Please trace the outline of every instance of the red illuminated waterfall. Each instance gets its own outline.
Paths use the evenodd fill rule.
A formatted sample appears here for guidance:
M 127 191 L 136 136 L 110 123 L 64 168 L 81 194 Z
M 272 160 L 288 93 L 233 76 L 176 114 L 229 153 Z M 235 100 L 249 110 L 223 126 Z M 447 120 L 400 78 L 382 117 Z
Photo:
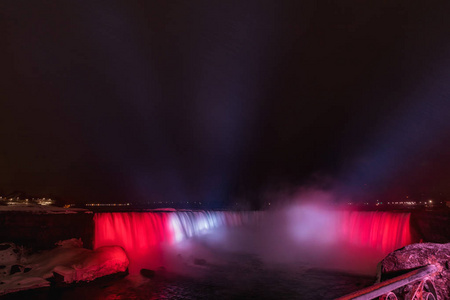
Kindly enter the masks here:
M 100 213 L 95 215 L 95 232 L 94 247 L 118 245 L 124 248 L 130 258 L 130 272 L 135 272 L 142 268 L 156 268 L 170 263 L 166 249 L 175 249 L 180 241 L 204 234 L 220 227 L 232 227 L 257 222 L 262 225 L 253 233 L 261 235 L 261 243 L 253 245 L 252 251 L 277 248 L 271 254 L 284 257 L 284 250 L 299 247 L 294 252 L 300 257 L 305 257 L 308 253 L 322 261 L 327 261 L 331 257 L 341 256 L 333 261 L 345 262 L 347 266 L 356 264 L 359 255 L 360 264 L 378 263 L 387 253 L 411 243 L 410 224 L 410 213 L 341 211 L 321 209 L 304 206 L 289 209 L 287 216 L 269 212 L 222 212 L 200 211 Z M 250 236 L 239 242 L 251 240 Z M 294 240 L 294 245 L 288 243 Z
M 201 235 L 215 228 L 222 227 L 238 226 L 253 220 L 257 213 L 249 212 L 223 212 L 201 211 L 187 211 L 179 212 L 141 212 L 119 213 L 98 213 L 94 216 L 95 228 L 94 248 L 111 245 L 118 245 L 124 248 L 128 255 L 131 262 L 138 262 L 140 266 L 153 267 L 158 267 L 164 264 L 165 260 L 162 248 L 165 246 L 174 244 L 184 239 Z
M 377 250 L 383 254 L 387 254 L 395 250 L 411 243 L 410 222 L 410 213 L 375 212 L 364 212 L 351 211 L 347 212 L 343 212 L 341 216 L 340 227 L 340 236 L 345 241 L 356 246 L 363 247 L 369 247 Z

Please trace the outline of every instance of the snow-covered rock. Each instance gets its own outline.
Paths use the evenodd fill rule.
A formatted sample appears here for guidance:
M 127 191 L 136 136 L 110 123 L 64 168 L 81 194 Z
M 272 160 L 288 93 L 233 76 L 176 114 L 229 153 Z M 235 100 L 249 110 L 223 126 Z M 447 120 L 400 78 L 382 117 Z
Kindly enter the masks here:
M 438 273 L 432 276 L 440 299 L 450 299 L 450 243 L 445 244 L 429 243 L 421 243 L 417 244 L 411 244 L 395 251 L 386 256 L 379 264 L 377 277 L 382 280 L 384 278 L 389 276 L 389 274 L 397 274 L 401 271 L 408 270 L 432 264 L 438 267 Z
M 82 281 L 91 281 L 97 278 L 116 273 L 126 271 L 129 263 L 128 259 L 123 249 L 118 246 L 104 246 L 106 247 L 101 247 L 93 251 L 89 250 L 78 257 L 77 261 L 73 261 L 68 265 L 59 265 L 54 268 L 53 272 L 62 276 L 65 283 L 70 283 Z
M 19 262 L 20 258 L 21 249 L 14 244 L 12 243 L 1 243 L 0 246 L 0 266 L 10 266 L 15 264 Z M 3 269 L 7 269 L 5 268 L 0 268 Z M 1 278 L 1 274 L 0 272 L 0 276 Z
M 97 278 L 116 273 L 126 271 L 129 263 L 129 261 L 123 249 L 117 246 L 113 246 L 101 247 L 95 250 L 91 250 L 82 248 L 81 240 L 75 239 L 59 242 L 57 248 L 41 253 L 28 256 L 23 256 L 18 260 L 8 262 L 13 265 L 19 263 L 23 271 L 12 274 L 4 274 L 0 279 L 2 283 L 0 285 L 0 295 L 17 291 L 48 286 L 51 284 L 48 280 L 57 276 L 63 282 L 68 284 L 84 281 L 91 281 Z

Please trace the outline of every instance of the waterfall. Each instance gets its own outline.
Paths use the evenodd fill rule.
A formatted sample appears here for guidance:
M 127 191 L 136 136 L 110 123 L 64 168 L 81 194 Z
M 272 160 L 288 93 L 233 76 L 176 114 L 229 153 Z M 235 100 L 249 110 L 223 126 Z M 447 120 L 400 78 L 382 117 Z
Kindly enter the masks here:
M 381 253 L 385 255 L 395 250 L 411 243 L 410 222 L 410 213 L 376 212 L 368 212 L 348 211 L 342 213 L 341 217 L 340 236 L 342 240 L 354 245 L 361 247 L 369 247 L 374 249 L 378 249 Z
M 167 249 L 175 249 L 181 242 L 210 233 L 209 237 L 216 237 L 222 243 L 219 249 L 225 250 L 232 245 L 247 246 L 244 251 L 257 253 L 271 261 L 279 259 L 289 261 L 301 260 L 327 268 L 345 268 L 354 265 L 364 266 L 365 271 L 371 272 L 378 261 L 390 252 L 411 243 L 410 224 L 410 213 L 350 211 L 333 210 L 307 206 L 299 206 L 281 211 L 251 212 L 211 211 L 138 212 L 114 213 L 98 213 L 94 216 L 95 226 L 94 248 L 116 244 L 124 248 L 130 259 L 130 273 L 142 267 L 152 268 L 167 265 Z M 259 224 L 239 235 L 221 236 L 216 229 L 238 227 L 247 224 Z
M 203 211 L 177 211 L 175 212 L 135 212 L 113 213 L 97 213 L 94 217 L 95 228 L 94 237 L 94 248 L 111 245 L 117 245 L 123 247 L 127 253 L 132 263 L 136 262 L 152 267 L 157 267 L 163 265 L 165 261 L 163 248 L 169 246 L 179 243 L 183 240 L 202 235 L 207 233 L 214 229 L 239 226 L 254 222 L 258 219 L 260 214 L 256 212 Z

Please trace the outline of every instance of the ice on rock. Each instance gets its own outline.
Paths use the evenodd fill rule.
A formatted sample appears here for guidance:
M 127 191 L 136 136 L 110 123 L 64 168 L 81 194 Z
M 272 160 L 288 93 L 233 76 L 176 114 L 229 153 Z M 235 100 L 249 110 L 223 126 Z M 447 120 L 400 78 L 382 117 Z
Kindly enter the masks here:
M 4 261 L 8 263 L 7 267 L 10 268 L 12 264 L 20 263 L 28 272 L 19 272 L 12 275 L 5 275 L 1 277 L 0 295 L 17 291 L 48 286 L 51 284 L 46 280 L 56 276 L 63 282 L 68 284 L 83 281 L 90 281 L 103 276 L 126 271 L 128 267 L 129 261 L 124 250 L 118 246 L 107 246 L 92 250 L 82 248 L 82 242 L 78 238 L 57 243 L 58 247 L 49 251 L 18 259 L 17 256 L 9 261 L 5 257 Z M 10 247 L 15 250 L 15 245 Z
M 1 243 L 0 246 L 0 265 L 6 266 L 15 264 L 19 262 L 20 254 L 20 250 L 15 244 L 11 243 Z
M 128 259 L 123 249 L 118 246 L 104 246 L 106 247 L 101 247 L 93 251 L 85 249 L 84 253 L 78 253 L 76 257 L 76 261 L 71 261 L 69 265 L 59 265 L 52 270 L 63 277 L 65 283 L 69 283 L 83 281 L 91 281 L 97 278 L 116 273 L 126 271 L 129 263 Z

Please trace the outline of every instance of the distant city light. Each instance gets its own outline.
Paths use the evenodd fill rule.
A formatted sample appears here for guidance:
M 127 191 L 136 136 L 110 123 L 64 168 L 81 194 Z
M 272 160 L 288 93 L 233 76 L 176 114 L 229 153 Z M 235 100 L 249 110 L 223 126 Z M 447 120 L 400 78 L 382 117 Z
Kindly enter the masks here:
M 27 198 L 26 199 L 18 197 L 14 197 L 9 198 L 1 196 L 0 195 L 0 200 L 7 205 L 24 206 L 29 206 L 34 204 L 43 205 L 52 205 L 56 202 L 55 201 L 49 198 L 32 198 L 31 200 Z
M 128 206 L 131 204 L 129 203 L 88 203 L 90 204 L 86 204 L 86 206 L 95 207 L 100 207 L 117 206 Z

